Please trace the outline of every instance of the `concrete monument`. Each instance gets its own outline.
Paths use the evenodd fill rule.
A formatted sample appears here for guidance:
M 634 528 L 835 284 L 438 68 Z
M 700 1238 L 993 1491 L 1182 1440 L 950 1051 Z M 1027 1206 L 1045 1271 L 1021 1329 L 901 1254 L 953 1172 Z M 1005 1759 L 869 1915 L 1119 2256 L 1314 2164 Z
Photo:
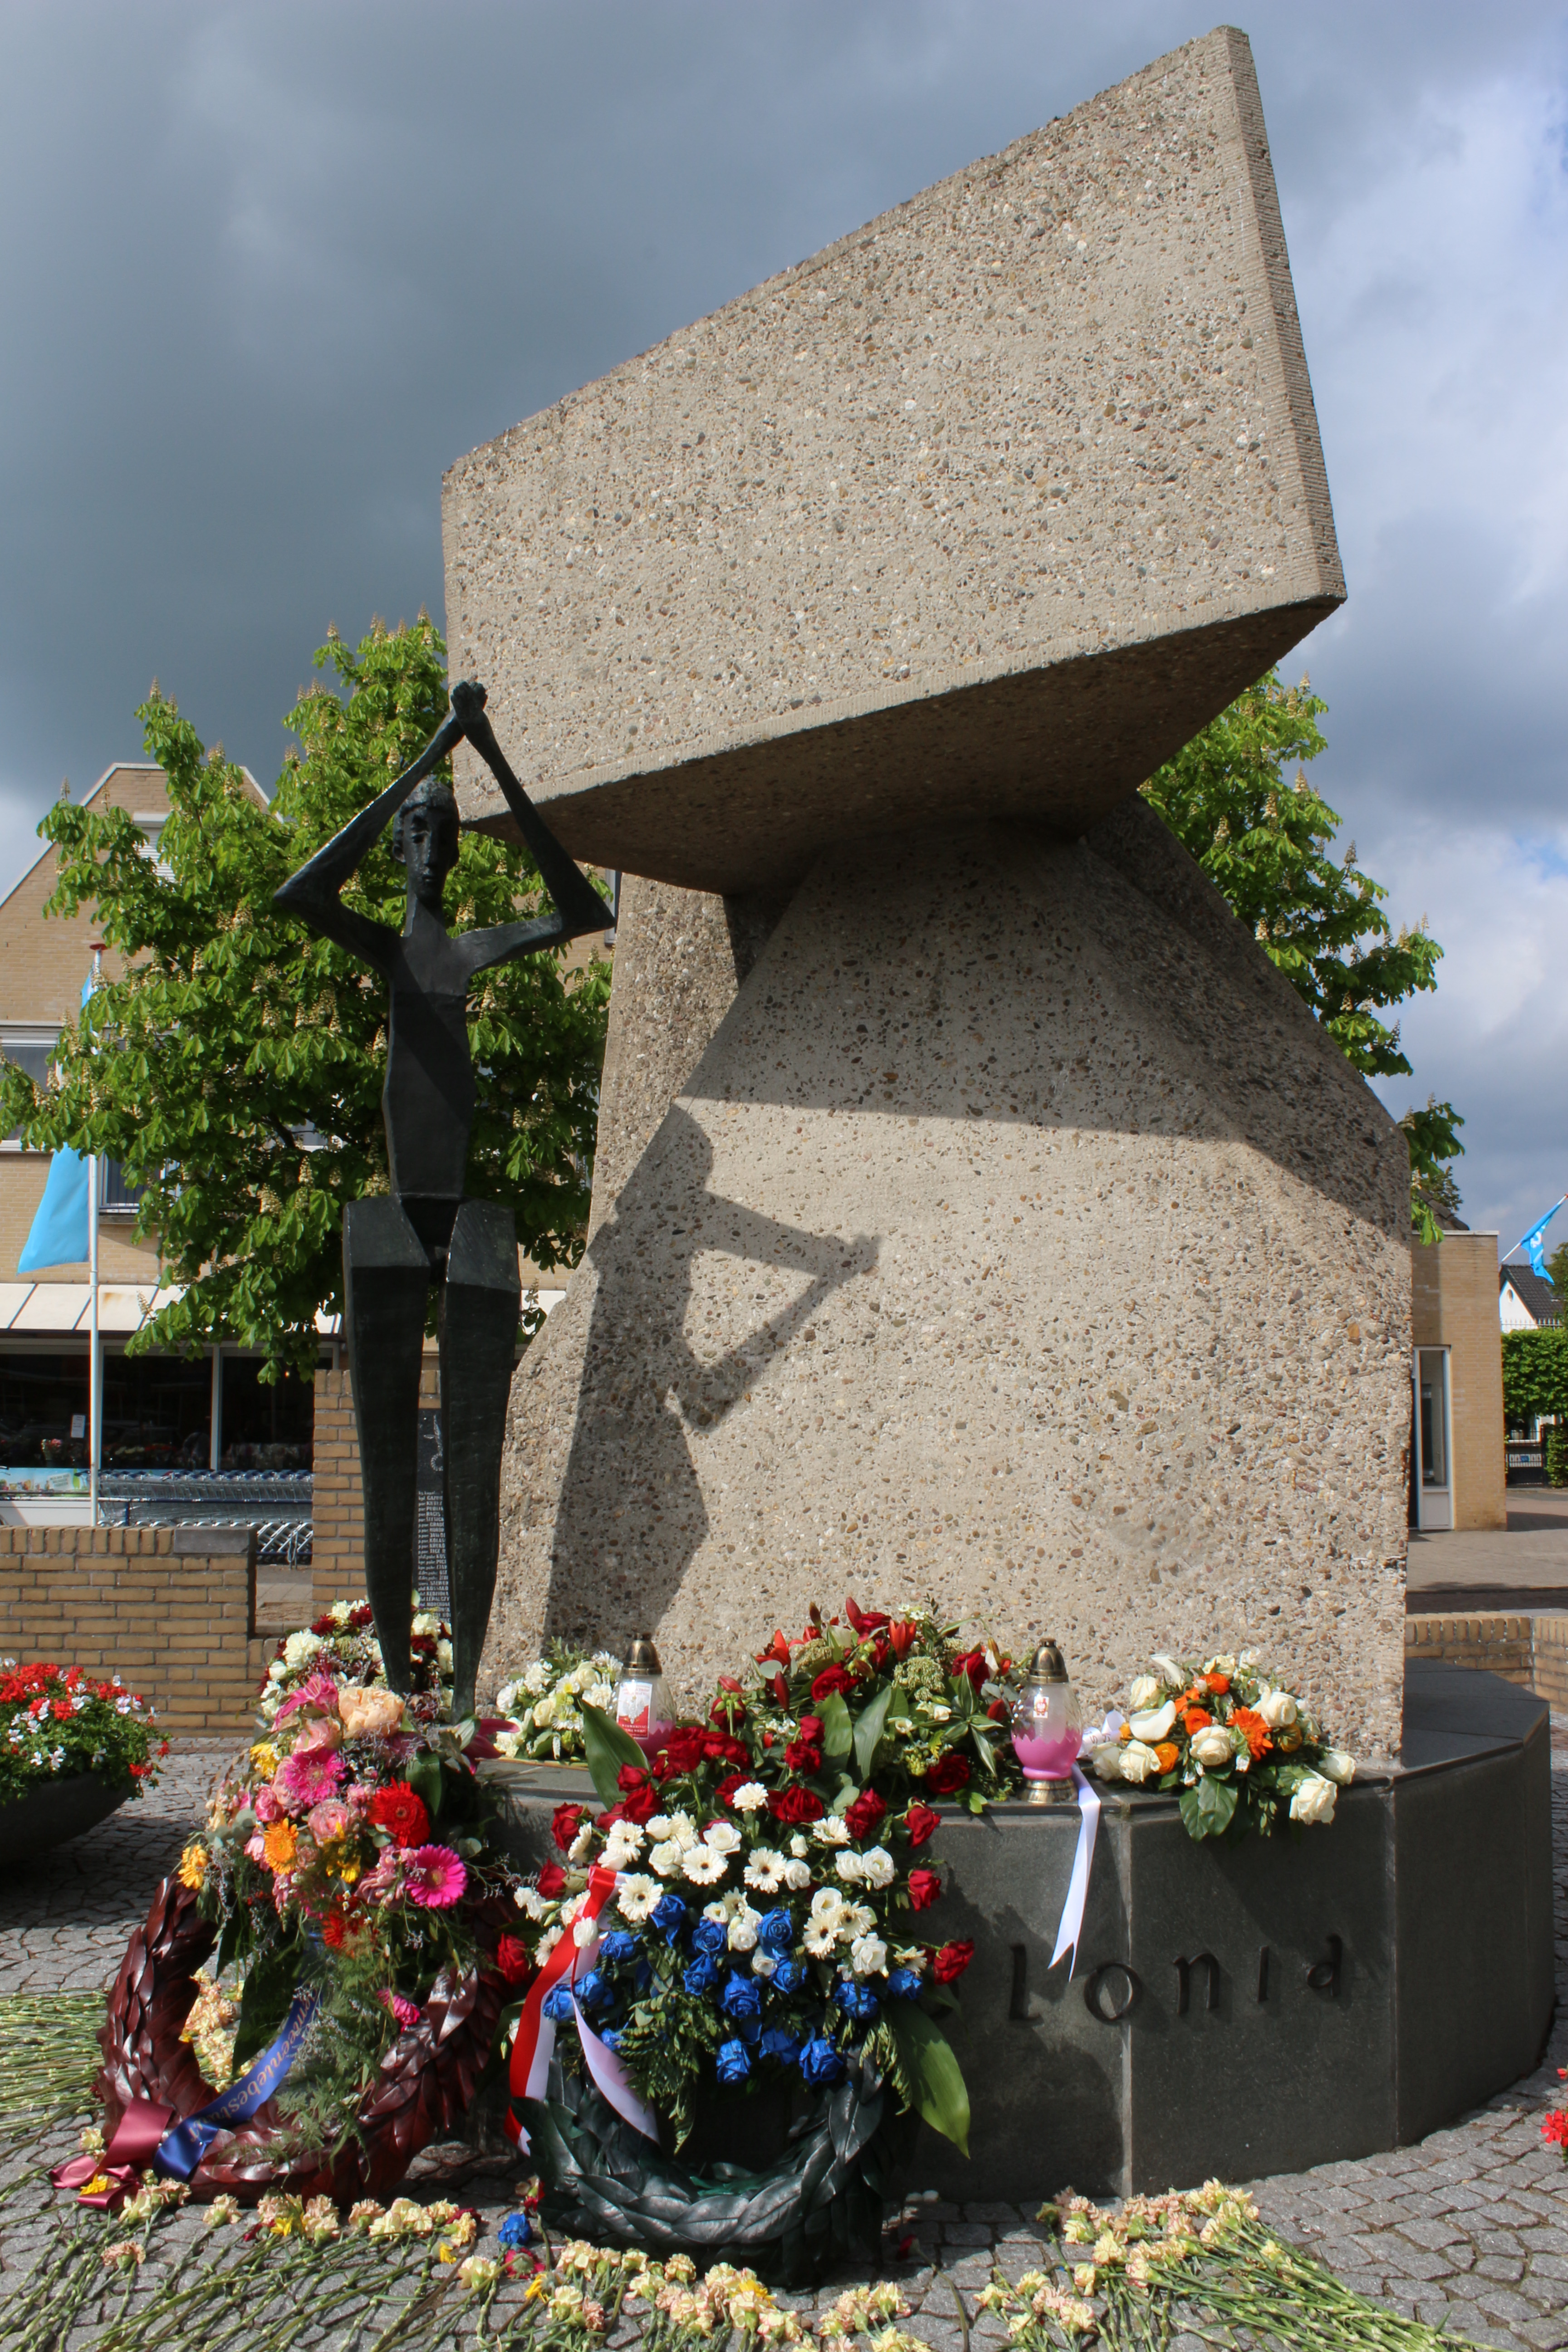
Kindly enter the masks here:
M 1222 29 L 924 194 L 460 462 L 447 481 L 447 619 L 454 664 L 482 674 L 528 789 L 573 854 L 626 869 L 589 1255 L 513 1387 L 491 1664 L 515 1666 L 547 1632 L 615 1638 L 646 1623 L 690 1692 L 776 1618 L 793 1625 L 814 1597 L 924 1595 L 1020 1647 L 1053 1633 L 1090 1703 L 1106 1700 L 1154 1648 L 1253 1644 L 1363 1757 L 1398 1748 L 1409 1384 L 1405 1144 L 1373 1097 L 1135 791 L 1149 773 L 1330 611 L 1344 593 L 1256 86 L 1245 37 Z M 468 819 L 507 824 L 486 776 L 458 766 Z

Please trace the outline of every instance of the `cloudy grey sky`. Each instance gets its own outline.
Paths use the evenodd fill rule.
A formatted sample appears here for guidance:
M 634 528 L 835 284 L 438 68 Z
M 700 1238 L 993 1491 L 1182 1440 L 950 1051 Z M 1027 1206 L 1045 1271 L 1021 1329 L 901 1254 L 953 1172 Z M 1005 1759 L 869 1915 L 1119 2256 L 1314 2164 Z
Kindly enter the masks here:
M 155 671 L 199 727 L 270 782 L 287 743 L 281 724 L 329 620 L 349 634 L 442 603 L 438 501 L 442 470 L 467 449 L 895 203 L 1210 27 L 1211 6 L 1149 0 L 555 0 L 555 4 L 328 0 L 241 6 L 8 0 L 0 8 L 0 874 L 18 871 L 63 774 L 82 791 L 113 758 L 141 755 L 133 708 Z M 1467 1115 L 1466 1214 L 1510 1243 L 1568 1183 L 1568 817 L 1563 720 L 1568 635 L 1568 6 L 1563 0 L 1261 0 L 1238 16 L 1254 43 L 1351 594 L 1301 657 L 1331 705 L 1318 779 L 1404 920 L 1427 914 L 1447 951 L 1439 991 L 1405 1021 L 1415 1077 L 1384 1090 L 1395 1113 L 1434 1090 Z

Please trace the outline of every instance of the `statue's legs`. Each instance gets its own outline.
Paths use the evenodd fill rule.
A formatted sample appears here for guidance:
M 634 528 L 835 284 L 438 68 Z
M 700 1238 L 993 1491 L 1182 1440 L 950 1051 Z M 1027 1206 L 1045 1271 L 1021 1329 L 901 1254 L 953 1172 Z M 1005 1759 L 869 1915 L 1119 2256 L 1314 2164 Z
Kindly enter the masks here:
M 388 1685 L 405 1694 L 411 1688 L 410 1653 L 416 1506 L 417 1412 L 426 1298 L 433 1272 L 425 1248 L 397 1200 L 373 1195 L 348 1204 L 343 1225 L 346 1328 L 362 1475 L 366 1584 Z
M 501 1458 L 520 1317 L 521 1293 L 514 1221 L 511 1213 L 494 1203 L 463 1202 L 453 1228 L 440 1303 L 440 1362 L 447 1554 L 454 1655 L 454 1720 L 474 1712 L 476 1682 L 493 1597 L 499 1546 L 499 1496 Z

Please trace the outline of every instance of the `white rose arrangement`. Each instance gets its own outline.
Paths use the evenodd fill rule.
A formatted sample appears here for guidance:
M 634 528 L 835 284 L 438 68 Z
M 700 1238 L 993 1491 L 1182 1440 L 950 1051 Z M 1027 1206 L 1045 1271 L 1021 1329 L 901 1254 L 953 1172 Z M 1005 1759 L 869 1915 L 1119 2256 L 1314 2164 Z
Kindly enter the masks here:
M 1270 1678 L 1252 1654 L 1214 1656 L 1201 1664 L 1157 1654 L 1151 1672 L 1134 1678 L 1128 1693 L 1129 1716 L 1117 1738 L 1103 1741 L 1090 1751 L 1096 1777 L 1177 1797 L 1184 1826 L 1194 1838 L 1271 1832 L 1281 1822 L 1315 1826 L 1332 1822 L 1339 1790 L 1354 1780 L 1355 1759 L 1343 1750 L 1329 1746 L 1298 1696 Z
M 584 1703 L 613 1717 L 621 1665 L 609 1652 L 586 1653 L 554 1643 L 545 1655 L 497 1692 L 497 1712 L 512 1719 L 508 1728 L 493 1734 L 495 1748 L 503 1756 L 527 1762 L 580 1762 L 585 1758 L 581 1706 Z

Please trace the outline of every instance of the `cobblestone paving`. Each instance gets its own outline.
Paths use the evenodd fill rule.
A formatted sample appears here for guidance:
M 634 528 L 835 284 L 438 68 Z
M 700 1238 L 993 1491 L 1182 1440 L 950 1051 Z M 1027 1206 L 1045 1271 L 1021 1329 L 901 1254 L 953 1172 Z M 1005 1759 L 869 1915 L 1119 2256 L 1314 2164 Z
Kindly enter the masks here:
M 144 1919 L 153 1891 L 205 1815 L 207 1790 L 236 1741 L 221 1738 L 175 1742 L 152 1790 L 128 1801 L 93 1830 L 31 1865 L 13 1869 L 0 1887 L 0 1994 L 90 1990 L 111 1985 L 132 1930 Z
M 1568 2344 L 1568 2168 L 1540 2138 L 1540 2116 L 1563 2095 L 1556 2069 L 1568 2063 L 1568 1738 L 1553 1751 L 1559 2020 L 1540 2069 L 1478 2112 L 1411 2148 L 1252 2184 L 1265 2220 L 1280 2236 L 1313 2253 L 1355 2289 L 1400 2313 L 1510 2352 L 1547 2352 Z M 0 1894 L 0 1991 L 84 1990 L 108 1983 L 153 1886 L 205 1811 L 205 1793 L 226 1744 L 184 1742 L 170 1759 L 159 1789 L 43 1865 L 16 1874 Z M 1005 2335 L 973 2302 L 996 2266 L 1013 2279 L 1040 2258 L 1032 2209 L 984 2204 L 958 2208 L 916 2195 L 890 2232 L 884 2274 L 899 2280 L 915 2315 L 906 2325 L 936 2352 L 989 2352 Z M 509 2207 L 519 2168 L 515 2155 L 454 2145 L 426 2151 L 406 2185 L 416 2196 L 453 2195 L 479 2209 L 492 2227 Z M 47 2241 L 47 2190 L 0 2204 L 0 2259 L 8 2290 L 27 2272 Z M 203 2224 L 194 2211 L 168 2225 L 169 2252 L 200 2235 Z M 28 2159 L 32 2167 L 75 2151 L 69 2131 Z M 816 2295 L 795 2298 L 805 2316 L 842 2281 Z M 1173 2352 L 1201 2352 L 1196 2336 L 1178 2338 Z

